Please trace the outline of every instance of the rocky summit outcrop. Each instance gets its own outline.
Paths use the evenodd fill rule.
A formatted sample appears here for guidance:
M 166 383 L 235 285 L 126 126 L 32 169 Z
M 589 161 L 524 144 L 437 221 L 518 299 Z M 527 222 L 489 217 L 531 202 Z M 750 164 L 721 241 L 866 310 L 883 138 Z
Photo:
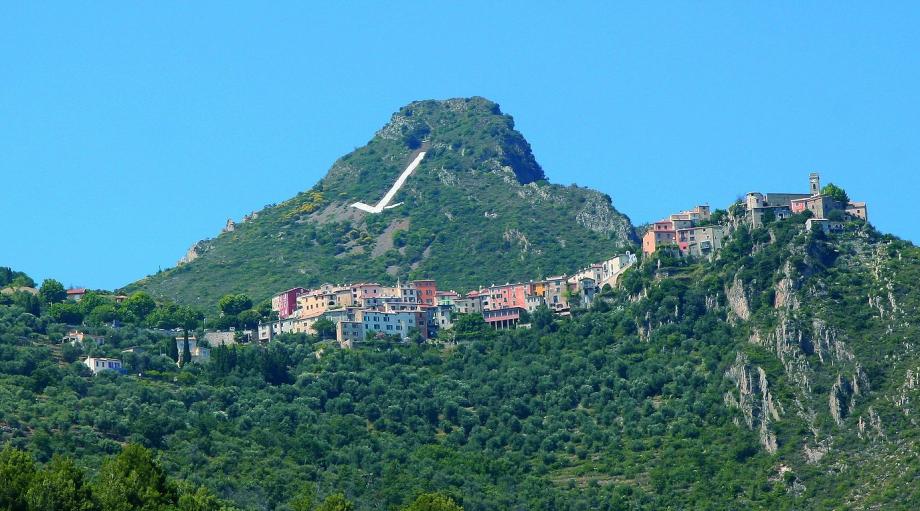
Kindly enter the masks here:
M 466 289 L 478 285 L 567 273 L 631 247 L 638 240 L 629 219 L 615 209 L 608 195 L 578 186 L 562 186 L 549 183 L 524 136 L 514 128 L 514 120 L 490 100 L 476 97 L 413 102 L 398 110 L 366 145 L 338 159 L 321 181 L 291 199 L 264 209 L 203 244 L 196 244 L 178 266 L 130 285 L 126 290 L 145 289 L 154 294 L 187 303 L 212 304 L 225 292 L 245 292 L 258 300 L 292 286 L 313 286 L 328 281 L 391 280 L 416 277 L 435 278 L 442 287 Z M 353 203 L 376 204 L 392 189 L 409 164 L 425 152 L 420 161 L 397 190 L 387 208 L 376 214 L 353 207 Z

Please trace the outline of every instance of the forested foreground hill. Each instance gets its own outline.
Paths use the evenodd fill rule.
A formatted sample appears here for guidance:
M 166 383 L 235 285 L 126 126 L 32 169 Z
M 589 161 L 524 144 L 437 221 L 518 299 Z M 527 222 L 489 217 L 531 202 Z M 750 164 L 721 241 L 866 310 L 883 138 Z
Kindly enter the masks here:
M 243 292 L 257 301 L 294 286 L 314 287 L 327 282 L 394 281 L 398 278 L 436 278 L 442 288 L 465 288 L 576 271 L 591 262 L 603 260 L 630 247 L 637 241 L 629 220 L 614 209 L 610 197 L 587 188 L 549 184 L 526 139 L 514 127 L 513 118 L 501 112 L 498 105 L 481 97 L 440 101 L 418 101 L 401 108 L 367 144 L 337 160 L 320 183 L 305 183 L 293 172 L 284 182 L 301 193 L 286 201 L 259 211 L 232 231 L 198 243 L 188 255 L 189 262 L 151 276 L 127 287 L 181 303 L 212 307 L 223 294 Z M 350 206 L 357 202 L 375 205 L 422 150 L 426 155 L 389 205 L 403 204 L 374 215 Z
M 244 509 L 295 509 L 297 495 L 315 494 L 317 502 L 339 492 L 361 510 L 399 509 L 423 493 L 436 492 L 469 510 L 586 509 L 920 509 L 918 434 L 918 316 L 920 312 L 920 249 L 855 222 L 831 236 L 803 231 L 804 218 L 793 218 L 751 232 L 740 226 L 714 262 L 648 258 L 591 310 L 576 311 L 570 319 L 535 313 L 532 329 L 495 333 L 471 317 L 460 321 L 454 345 L 367 344 L 356 350 L 338 350 L 306 336 L 281 337 L 265 347 L 215 348 L 210 365 L 140 370 L 157 356 L 150 353 L 128 360 L 130 376 L 88 376 L 76 365 L 57 365 L 42 342 L 49 320 L 30 316 L 10 298 L 0 308 L 0 439 L 46 464 L 55 453 L 70 456 L 93 477 L 127 441 L 152 449 L 166 474 L 192 488 L 200 486 Z M 124 333 L 113 344 L 134 344 L 132 334 Z

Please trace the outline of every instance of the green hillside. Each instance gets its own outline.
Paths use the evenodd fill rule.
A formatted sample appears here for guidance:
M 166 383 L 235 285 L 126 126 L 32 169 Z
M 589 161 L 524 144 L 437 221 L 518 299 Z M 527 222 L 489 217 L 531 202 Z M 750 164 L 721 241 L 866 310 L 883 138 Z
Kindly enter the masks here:
M 633 244 L 637 239 L 628 219 L 614 209 L 609 197 L 589 189 L 549 184 L 523 136 L 515 130 L 512 118 L 500 112 L 498 105 L 483 98 L 415 102 L 403 108 L 365 146 L 337 160 L 322 181 L 288 201 L 262 210 L 232 231 L 196 244 L 192 261 L 141 280 L 126 290 L 145 290 L 158 297 L 211 307 L 223 293 L 244 292 L 258 300 L 292 286 L 313 286 L 326 282 L 373 280 L 386 282 L 408 277 L 438 278 L 440 286 L 461 288 L 573 271 L 592 261 L 603 259 Z M 349 206 L 356 202 L 376 204 L 421 149 L 427 154 L 393 200 L 404 204 L 379 214 L 369 214 Z
M 728 218 L 732 238 L 714 262 L 651 257 L 625 275 L 622 289 L 610 291 L 590 310 L 575 310 L 571 319 L 535 314 L 532 329 L 495 333 L 472 321 L 459 322 L 455 345 L 369 343 L 356 350 L 337 350 L 309 336 L 280 336 L 268 345 L 215 350 L 209 365 L 178 368 L 158 355 L 159 337 L 130 328 L 111 333 L 100 354 L 118 354 L 125 346 L 143 345 L 147 352 L 124 357 L 131 376 L 87 376 L 80 366 L 54 362 L 46 342 L 63 331 L 24 293 L 0 296 L 0 439 L 45 463 L 56 453 L 70 456 L 94 478 L 105 460 L 129 441 L 152 449 L 169 476 L 246 509 L 295 510 L 296 496 L 316 493 L 317 500 L 341 493 L 361 510 L 402 508 L 422 493 L 439 492 L 470 510 L 771 509 L 920 509 L 918 419 L 920 358 L 915 340 L 920 336 L 920 249 L 856 221 L 832 236 L 806 232 L 800 216 L 751 231 Z

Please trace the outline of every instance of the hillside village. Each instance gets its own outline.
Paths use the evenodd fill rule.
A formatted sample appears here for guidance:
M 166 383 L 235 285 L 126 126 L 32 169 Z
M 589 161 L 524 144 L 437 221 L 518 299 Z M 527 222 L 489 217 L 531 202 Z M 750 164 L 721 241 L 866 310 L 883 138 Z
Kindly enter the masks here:
M 492 284 L 464 294 L 451 290 L 439 290 L 435 280 L 415 280 L 390 286 L 373 283 L 358 283 L 346 285 L 324 285 L 316 289 L 293 288 L 272 297 L 272 310 L 278 314 L 278 321 L 258 326 L 258 339 L 265 342 L 282 333 L 315 333 L 314 327 L 321 319 L 334 323 L 337 342 L 345 348 L 369 338 L 395 336 L 405 340 L 417 335 L 422 340 L 436 337 L 439 331 L 451 329 L 456 314 L 480 314 L 487 325 L 497 329 L 516 328 L 531 313 L 544 306 L 558 314 L 566 314 L 571 308 L 588 306 L 605 286 L 614 287 L 621 275 L 637 261 L 636 255 L 628 252 L 588 266 L 573 275 L 563 275 L 522 283 Z
M 377 283 L 325 284 L 314 289 L 297 287 L 280 292 L 271 298 L 272 321 L 262 322 L 254 330 L 206 331 L 201 342 L 193 336 L 175 338 L 179 364 L 209 361 L 211 347 L 234 344 L 241 338 L 265 343 L 282 334 L 333 335 L 340 348 L 349 348 L 369 339 L 429 340 L 452 328 L 459 315 L 476 315 L 492 329 L 501 330 L 529 326 L 530 315 L 543 308 L 557 315 L 568 315 L 572 309 L 589 307 L 605 288 L 615 288 L 623 274 L 637 263 L 637 255 L 627 252 L 590 265 L 571 275 L 564 274 L 525 282 L 483 285 L 466 293 L 439 289 L 435 279 L 422 279 L 388 285 Z M 748 193 L 727 211 L 711 211 L 709 205 L 701 205 L 671 215 L 650 225 L 642 237 L 642 251 L 644 258 L 661 251 L 675 257 L 714 258 L 734 228 L 730 218 L 754 228 L 797 214 L 807 214 L 806 230 L 819 229 L 826 233 L 842 229 L 845 219 L 868 220 L 867 203 L 850 201 L 843 191 L 833 185 L 822 188 L 819 174 L 809 175 L 809 190 L 805 193 Z M 87 357 L 83 362 L 94 374 L 108 370 L 123 372 L 120 360 L 115 358 Z M 73 330 L 62 341 L 73 345 L 102 344 L 105 340 Z M 78 301 L 88 290 L 77 288 L 66 291 L 69 300 Z M 116 302 L 127 298 L 118 294 Z

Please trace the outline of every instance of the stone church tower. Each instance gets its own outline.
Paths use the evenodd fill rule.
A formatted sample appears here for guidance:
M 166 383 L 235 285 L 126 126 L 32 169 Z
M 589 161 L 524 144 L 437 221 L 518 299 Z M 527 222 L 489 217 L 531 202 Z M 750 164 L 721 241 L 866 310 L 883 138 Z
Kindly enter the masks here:
M 816 171 L 810 174 L 809 182 L 810 180 L 810 193 L 812 196 L 821 195 L 820 176 Z

